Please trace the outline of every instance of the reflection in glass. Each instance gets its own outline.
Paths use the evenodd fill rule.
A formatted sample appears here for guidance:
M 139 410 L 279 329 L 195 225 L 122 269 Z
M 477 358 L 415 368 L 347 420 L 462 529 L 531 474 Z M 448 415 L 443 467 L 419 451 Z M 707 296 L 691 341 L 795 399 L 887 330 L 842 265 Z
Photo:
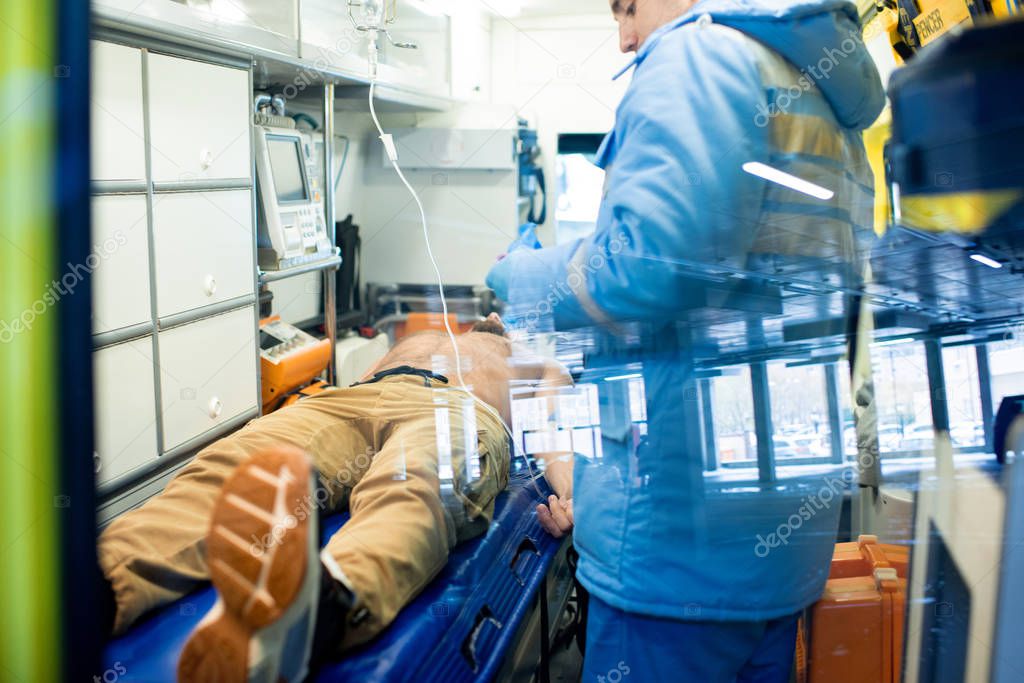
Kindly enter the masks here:
M 716 441 L 719 463 L 726 468 L 743 465 L 756 466 L 756 453 L 757 443 L 754 428 L 754 413 L 751 382 L 749 368 L 745 366 L 738 368 L 730 368 L 728 372 L 712 379 L 713 397 L 713 410 Z
M 822 366 L 789 367 L 786 363 L 771 363 L 768 367 L 774 435 L 775 454 L 777 458 L 827 458 L 831 455 L 828 401 L 825 391 L 825 374 Z

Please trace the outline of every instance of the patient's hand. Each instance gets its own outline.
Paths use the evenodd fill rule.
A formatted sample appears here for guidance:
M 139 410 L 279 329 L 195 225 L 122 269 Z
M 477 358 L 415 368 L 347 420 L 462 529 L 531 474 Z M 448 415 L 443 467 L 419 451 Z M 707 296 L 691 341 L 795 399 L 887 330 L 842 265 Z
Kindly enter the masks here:
M 571 532 L 574 526 L 573 509 L 573 498 L 561 499 L 554 495 L 550 495 L 547 505 L 541 504 L 537 506 L 538 519 L 543 528 L 555 538 L 561 538 Z

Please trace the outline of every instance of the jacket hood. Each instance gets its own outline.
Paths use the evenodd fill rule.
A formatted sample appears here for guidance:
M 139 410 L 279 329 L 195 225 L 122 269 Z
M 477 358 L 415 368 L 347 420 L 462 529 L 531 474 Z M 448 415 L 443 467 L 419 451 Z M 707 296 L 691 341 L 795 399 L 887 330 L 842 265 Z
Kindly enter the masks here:
M 641 63 L 667 32 L 709 15 L 714 22 L 739 30 L 779 53 L 816 84 L 833 110 L 839 123 L 849 129 L 862 130 L 871 125 L 882 111 L 885 103 L 885 92 L 876 67 L 864 44 L 856 6 L 845 0 L 701 0 L 685 14 L 659 29 L 648 38 L 637 53 L 636 63 Z

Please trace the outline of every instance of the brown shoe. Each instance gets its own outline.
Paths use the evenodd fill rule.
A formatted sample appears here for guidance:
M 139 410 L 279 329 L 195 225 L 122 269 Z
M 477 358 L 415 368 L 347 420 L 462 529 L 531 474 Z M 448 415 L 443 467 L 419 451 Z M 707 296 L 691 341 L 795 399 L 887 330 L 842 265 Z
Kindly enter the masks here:
M 214 508 L 207 543 L 209 572 L 220 597 L 212 609 L 193 631 L 178 661 L 178 681 L 190 683 L 221 681 L 227 683 L 301 681 L 307 673 L 317 609 L 321 566 L 319 559 L 314 488 L 314 471 L 305 453 L 290 447 L 281 447 L 258 454 L 244 464 L 228 479 Z

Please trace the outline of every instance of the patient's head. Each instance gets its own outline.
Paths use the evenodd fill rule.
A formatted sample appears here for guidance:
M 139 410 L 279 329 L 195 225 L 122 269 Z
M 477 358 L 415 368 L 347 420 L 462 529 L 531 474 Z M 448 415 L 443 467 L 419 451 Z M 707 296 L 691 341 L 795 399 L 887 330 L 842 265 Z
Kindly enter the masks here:
M 497 313 L 492 313 L 485 319 L 477 322 L 472 326 L 471 331 L 492 334 L 503 337 L 506 337 L 506 330 L 503 322 Z

